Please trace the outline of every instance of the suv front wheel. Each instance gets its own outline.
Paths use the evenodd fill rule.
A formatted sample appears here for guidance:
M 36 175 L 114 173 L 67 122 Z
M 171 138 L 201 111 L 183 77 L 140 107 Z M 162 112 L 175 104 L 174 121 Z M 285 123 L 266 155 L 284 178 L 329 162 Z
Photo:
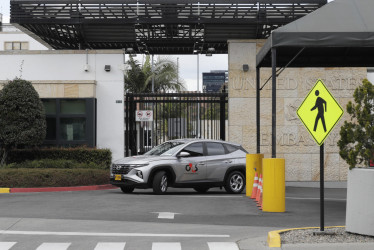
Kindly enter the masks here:
M 243 174 L 241 172 L 237 171 L 232 171 L 228 176 L 226 180 L 224 188 L 229 193 L 236 194 L 240 194 L 244 190 L 245 184 L 245 178 Z
M 168 177 L 165 171 L 160 171 L 155 174 L 153 181 L 153 190 L 155 194 L 165 194 L 167 190 L 168 186 Z

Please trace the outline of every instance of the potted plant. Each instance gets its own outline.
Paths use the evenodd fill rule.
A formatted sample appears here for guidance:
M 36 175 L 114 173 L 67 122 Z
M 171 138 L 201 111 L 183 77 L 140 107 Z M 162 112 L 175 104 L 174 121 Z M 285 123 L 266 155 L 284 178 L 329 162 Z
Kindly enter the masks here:
M 348 173 L 347 200 L 346 221 L 346 231 L 361 234 L 374 236 L 374 168 L 371 167 L 374 160 L 374 87 L 369 81 L 365 79 L 362 85 L 356 88 L 354 95 L 354 103 L 350 102 L 347 105 L 347 112 L 351 117 L 351 121 L 345 121 L 340 131 L 340 139 L 338 142 L 340 156 L 348 163 L 350 169 Z

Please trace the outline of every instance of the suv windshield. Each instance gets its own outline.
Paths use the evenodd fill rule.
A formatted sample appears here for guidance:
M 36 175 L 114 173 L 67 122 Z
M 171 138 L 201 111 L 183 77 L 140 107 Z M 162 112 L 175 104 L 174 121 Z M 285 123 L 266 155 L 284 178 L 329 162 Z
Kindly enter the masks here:
M 175 150 L 179 149 L 178 145 L 179 146 L 185 143 L 183 142 L 167 142 L 165 143 L 164 143 L 155 147 L 143 155 L 153 155 L 158 156 L 163 154 L 164 155 L 172 155 L 175 151 Z

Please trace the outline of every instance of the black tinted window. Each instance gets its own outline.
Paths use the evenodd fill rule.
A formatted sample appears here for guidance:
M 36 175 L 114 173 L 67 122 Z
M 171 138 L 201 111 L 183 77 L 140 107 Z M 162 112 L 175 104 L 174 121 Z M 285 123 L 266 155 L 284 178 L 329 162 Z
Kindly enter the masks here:
M 186 152 L 190 153 L 191 157 L 203 156 L 203 143 L 194 143 L 190 145 L 189 145 L 182 150 L 182 152 Z
M 234 152 L 239 149 L 237 146 L 232 145 L 228 144 L 224 144 L 229 154 L 230 153 Z
M 207 143 L 207 147 L 208 153 L 209 156 L 216 155 L 223 155 L 225 154 L 225 150 L 222 144 L 220 143 Z

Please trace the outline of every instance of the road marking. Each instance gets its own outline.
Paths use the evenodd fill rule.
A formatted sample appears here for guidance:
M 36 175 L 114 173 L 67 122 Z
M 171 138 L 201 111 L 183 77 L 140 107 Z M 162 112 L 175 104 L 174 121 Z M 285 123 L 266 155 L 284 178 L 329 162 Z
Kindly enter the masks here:
M 211 196 L 207 195 L 168 195 L 164 197 L 170 197 L 168 196 L 175 197 L 192 198 L 242 198 L 247 196 L 238 195 L 234 196 L 216 195 L 209 195 Z
M 18 242 L 0 242 L 0 250 L 8 250 Z
M 181 244 L 178 242 L 155 242 L 157 243 L 152 243 L 152 250 L 181 250 Z
M 96 246 L 94 250 L 124 250 L 126 243 L 127 242 L 118 242 L 114 243 L 110 242 L 99 242 Z
M 320 198 L 312 198 L 296 197 L 286 197 L 286 199 L 304 200 L 320 200 Z M 329 198 L 324 198 L 324 200 L 339 201 L 346 201 L 346 199 Z
M 108 233 L 86 232 L 58 232 L 36 231 L 16 231 L 0 230 L 0 234 L 11 235 L 41 235 L 64 236 L 84 236 L 107 237 L 171 237 L 194 238 L 229 238 L 231 235 L 221 235 L 199 234 L 162 234 L 140 233 Z
M 40 245 L 36 250 L 52 250 L 50 249 L 57 250 L 64 250 L 68 249 L 68 247 L 72 244 L 70 243 L 44 243 Z
M 154 213 L 159 214 L 158 217 L 158 219 L 174 219 L 175 214 L 180 214 L 180 213 L 164 212 L 151 212 Z
M 239 250 L 239 249 L 236 243 L 232 242 L 208 242 L 208 246 L 210 250 Z

